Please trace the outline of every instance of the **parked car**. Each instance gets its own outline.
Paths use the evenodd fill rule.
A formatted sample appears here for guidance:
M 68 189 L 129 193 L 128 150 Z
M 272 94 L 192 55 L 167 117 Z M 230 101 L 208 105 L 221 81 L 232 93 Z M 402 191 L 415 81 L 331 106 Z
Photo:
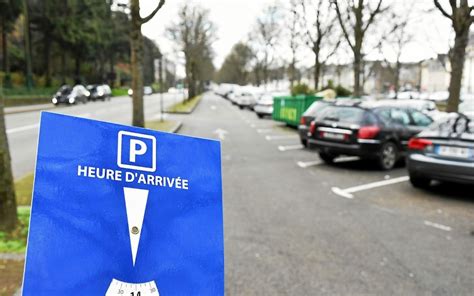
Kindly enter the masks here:
M 151 86 L 144 86 L 143 90 L 143 94 L 144 96 L 153 94 L 153 90 Z M 133 89 L 130 88 L 128 91 L 128 95 L 131 96 L 133 95 Z
M 429 186 L 432 180 L 449 181 L 474 185 L 474 114 L 468 115 L 458 113 L 454 113 L 448 118 L 434 124 L 428 129 L 422 132 L 410 140 L 409 145 L 410 152 L 407 158 L 407 163 L 411 184 L 415 187 L 423 188 Z
M 472 100 L 466 100 L 462 102 L 459 106 L 459 113 L 462 113 L 469 116 L 474 116 L 474 99 Z
M 407 108 L 411 108 L 415 109 L 424 113 L 430 117 L 435 121 L 444 117 L 449 114 L 445 112 L 439 111 L 434 101 L 417 99 L 398 99 L 396 100 L 384 100 L 378 101 L 379 104 L 384 105 L 390 105 L 398 107 Z
M 335 158 L 341 155 L 358 156 L 364 159 L 376 161 L 381 169 L 388 170 L 394 167 L 397 162 L 405 156 L 409 139 L 430 125 L 433 121 L 430 117 L 415 109 L 381 105 L 379 102 L 355 102 L 347 101 L 343 103 L 327 106 L 316 118 L 311 124 L 308 136 L 309 147 L 317 150 L 322 160 L 331 164 Z
M 321 100 L 313 103 L 303 114 L 300 120 L 300 124 L 299 124 L 298 128 L 301 144 L 306 147 L 308 146 L 308 134 L 311 123 L 316 117 L 319 114 L 329 105 L 334 104 L 335 100 Z
M 55 105 L 64 104 L 75 104 L 79 102 L 87 103 L 90 93 L 84 86 L 80 85 L 76 85 L 72 87 L 68 85 L 64 85 L 57 92 L 52 99 L 52 103 Z
M 94 101 L 100 100 L 104 101 L 108 99 L 110 99 L 112 93 L 110 88 L 108 85 L 104 84 L 105 85 L 88 85 L 87 88 L 90 93 L 89 100 Z
M 235 94 L 235 96 L 233 100 L 237 106 L 241 109 L 248 108 L 252 110 L 255 105 L 257 101 L 257 97 L 256 99 L 257 94 L 249 90 L 243 90 Z
M 266 116 L 272 116 L 273 112 L 273 109 L 274 97 L 282 96 L 286 96 L 290 94 L 283 92 L 271 92 L 273 93 L 268 92 L 270 93 L 265 93 L 260 96 L 257 101 L 253 109 L 254 111 L 260 119 Z

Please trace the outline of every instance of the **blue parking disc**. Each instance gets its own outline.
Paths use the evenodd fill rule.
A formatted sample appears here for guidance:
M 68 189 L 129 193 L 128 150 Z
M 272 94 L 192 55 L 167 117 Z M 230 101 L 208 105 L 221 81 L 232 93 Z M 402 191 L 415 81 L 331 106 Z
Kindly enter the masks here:
M 31 216 L 22 295 L 224 295 L 224 265 L 220 144 L 216 141 L 189 137 L 50 113 L 42 112 Z

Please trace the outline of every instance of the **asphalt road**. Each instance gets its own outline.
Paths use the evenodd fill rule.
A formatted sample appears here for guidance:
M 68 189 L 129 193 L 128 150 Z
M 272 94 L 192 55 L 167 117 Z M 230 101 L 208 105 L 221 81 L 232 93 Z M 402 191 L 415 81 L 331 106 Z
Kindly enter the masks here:
M 427 191 L 413 189 L 407 180 L 405 167 L 400 167 L 388 172 L 380 172 L 376 167 L 355 159 L 342 159 L 333 166 L 324 165 L 313 152 L 302 149 L 295 130 L 269 120 L 259 120 L 251 111 L 242 111 L 218 96 L 207 94 L 192 116 L 184 117 L 184 125 L 180 133 L 194 136 L 221 139 L 223 150 L 226 295 L 339 295 L 343 294 L 404 295 L 472 295 L 474 288 L 474 213 L 474 188 L 456 185 L 440 184 Z
M 41 111 L 28 112 L 6 115 L 6 121 L 7 133 L 12 159 L 13 173 L 15 178 L 19 178 L 34 171 L 39 123 Z M 47 112 L 53 112 L 82 117 L 123 124 L 131 124 L 132 113 L 131 97 L 115 97 L 111 101 L 101 102 L 92 102 L 70 106 L 60 106 L 56 108 L 47 110 Z M 147 121 L 160 118 L 160 94 L 154 94 L 145 98 L 145 117 Z M 164 108 L 183 99 L 181 94 L 164 94 Z
M 221 139 L 224 181 L 225 264 L 227 295 L 339 295 L 343 294 L 402 295 L 473 295 L 474 285 L 474 187 L 440 184 L 426 191 L 414 189 L 407 181 L 405 168 L 400 167 L 388 172 L 380 172 L 376 167 L 352 158 L 341 159 L 334 165 L 329 166 L 322 163 L 314 152 L 302 149 L 295 130 L 268 119 L 260 120 L 250 111 L 242 111 L 220 97 L 208 93 L 192 115 L 178 117 L 185 123 L 180 133 L 194 136 Z M 6 116 L 15 178 L 34 170 L 39 112 L 30 112 Z M 131 120 L 131 103 L 129 98 L 118 98 L 110 102 L 82 105 L 52 110 L 57 112 L 107 121 L 129 124 Z M 159 113 L 158 95 L 146 98 L 146 114 L 148 119 L 156 118 Z M 176 100 L 174 96 L 166 96 L 166 105 Z

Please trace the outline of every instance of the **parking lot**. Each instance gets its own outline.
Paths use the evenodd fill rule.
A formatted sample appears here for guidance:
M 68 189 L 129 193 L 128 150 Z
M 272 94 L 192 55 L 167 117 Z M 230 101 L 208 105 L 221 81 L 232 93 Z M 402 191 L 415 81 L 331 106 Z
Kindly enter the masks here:
M 193 115 L 184 119 L 182 134 L 220 139 L 223 146 L 224 202 L 226 273 L 226 289 L 228 294 L 270 295 L 277 294 L 309 295 L 316 293 L 339 294 L 467 294 L 474 289 L 474 223 L 474 202 L 472 187 L 445 183 L 435 184 L 427 190 L 414 189 L 408 181 L 406 167 L 400 166 L 390 171 L 380 171 L 376 166 L 353 157 L 338 158 L 334 165 L 326 165 L 318 158 L 317 153 L 302 148 L 296 130 L 268 119 L 259 119 L 252 111 L 239 109 L 217 95 L 207 94 Z

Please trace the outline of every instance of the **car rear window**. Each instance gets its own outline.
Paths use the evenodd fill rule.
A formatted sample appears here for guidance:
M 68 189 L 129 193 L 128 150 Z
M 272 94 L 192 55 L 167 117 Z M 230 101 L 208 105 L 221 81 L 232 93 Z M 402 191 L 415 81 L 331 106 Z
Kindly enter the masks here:
M 375 119 L 373 115 L 368 111 L 361 108 L 345 106 L 327 106 L 323 111 L 323 112 L 318 115 L 318 120 L 341 122 L 341 123 L 360 124 L 375 123 Z
M 305 111 L 304 116 L 310 116 L 315 117 L 317 114 L 318 113 L 323 111 L 329 104 L 326 102 L 316 101 L 318 102 L 315 102 Z

